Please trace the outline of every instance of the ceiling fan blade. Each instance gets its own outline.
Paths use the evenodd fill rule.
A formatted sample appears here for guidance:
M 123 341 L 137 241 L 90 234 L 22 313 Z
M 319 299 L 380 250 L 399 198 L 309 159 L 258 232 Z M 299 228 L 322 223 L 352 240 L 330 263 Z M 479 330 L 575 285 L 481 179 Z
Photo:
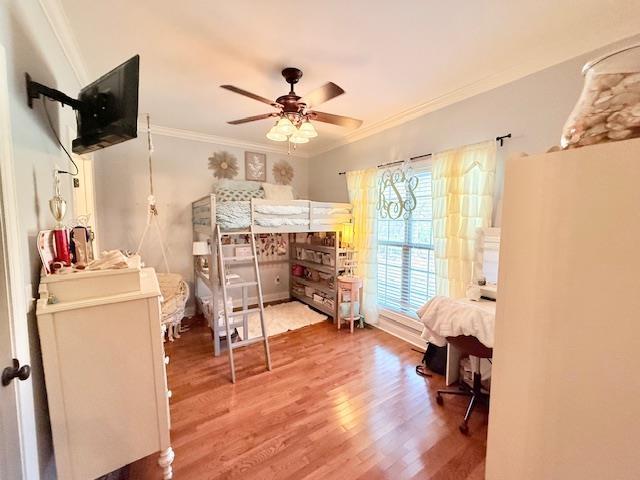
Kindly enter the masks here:
M 328 123 L 336 125 L 343 127 L 355 129 L 361 126 L 363 122 L 362 120 L 344 116 L 327 113 L 323 112 L 314 111 L 309 113 L 309 115 L 312 120 Z
M 309 109 L 319 105 L 344 93 L 344 90 L 333 82 L 329 82 L 321 87 L 309 93 L 302 98 L 301 102 L 305 103 Z
M 235 125 L 242 124 L 259 120 L 261 120 L 276 116 L 279 114 L 275 113 L 266 113 L 268 114 L 264 114 L 248 117 L 241 119 L 227 122 L 228 124 Z
M 266 104 L 276 107 L 280 106 L 273 101 L 261 96 L 252 93 L 234 86 L 232 85 L 221 85 L 220 87 L 235 93 L 248 97 Z

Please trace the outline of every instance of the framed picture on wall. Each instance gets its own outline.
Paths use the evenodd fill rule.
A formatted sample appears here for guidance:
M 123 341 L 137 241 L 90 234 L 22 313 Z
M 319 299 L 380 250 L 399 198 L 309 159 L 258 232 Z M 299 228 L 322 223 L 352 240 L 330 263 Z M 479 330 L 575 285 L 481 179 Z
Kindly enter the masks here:
M 245 180 L 266 182 L 266 154 L 246 151 L 245 154 Z

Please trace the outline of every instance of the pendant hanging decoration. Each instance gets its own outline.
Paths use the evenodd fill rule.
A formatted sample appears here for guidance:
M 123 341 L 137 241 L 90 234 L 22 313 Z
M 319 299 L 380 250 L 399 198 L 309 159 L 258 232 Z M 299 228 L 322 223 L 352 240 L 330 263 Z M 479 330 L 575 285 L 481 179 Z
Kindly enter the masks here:
M 414 175 L 411 168 L 405 163 L 399 167 L 385 170 L 382 174 L 378 181 L 378 198 L 376 207 L 382 219 L 387 219 L 396 220 L 401 218 L 405 219 L 409 219 L 412 211 L 416 208 L 417 202 L 415 191 L 419 182 L 418 176 Z

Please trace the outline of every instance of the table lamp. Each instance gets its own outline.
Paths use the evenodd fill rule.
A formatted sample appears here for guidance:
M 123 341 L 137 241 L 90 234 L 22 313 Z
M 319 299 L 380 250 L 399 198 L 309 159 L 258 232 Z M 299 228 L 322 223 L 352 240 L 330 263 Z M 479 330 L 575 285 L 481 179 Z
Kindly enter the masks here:
M 209 266 L 208 265 L 208 258 L 207 258 L 210 254 L 210 248 L 208 242 L 204 241 L 193 241 L 193 256 L 199 256 L 199 265 L 202 270 L 208 270 Z
M 352 248 L 354 230 L 353 227 L 353 223 L 349 222 L 350 223 L 342 223 L 342 229 L 341 244 L 342 248 Z

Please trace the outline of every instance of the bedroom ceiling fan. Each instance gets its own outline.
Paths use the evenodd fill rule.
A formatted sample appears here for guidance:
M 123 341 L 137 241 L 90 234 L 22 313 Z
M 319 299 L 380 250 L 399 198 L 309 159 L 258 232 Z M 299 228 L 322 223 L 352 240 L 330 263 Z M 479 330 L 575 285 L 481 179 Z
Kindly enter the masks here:
M 221 85 L 222 88 L 267 104 L 277 109 L 278 111 L 226 122 L 235 125 L 271 118 L 277 118 L 276 122 L 266 135 L 268 139 L 275 141 L 288 141 L 295 144 L 306 143 L 312 138 L 318 135 L 311 121 L 317 121 L 354 129 L 361 125 L 362 121 L 354 118 L 317 111 L 313 108 L 329 100 L 345 93 L 343 89 L 331 81 L 302 97 L 298 96 L 294 90 L 294 85 L 298 83 L 304 73 L 298 68 L 289 67 L 282 70 L 282 75 L 290 86 L 289 93 L 279 97 L 274 101 L 231 85 Z

